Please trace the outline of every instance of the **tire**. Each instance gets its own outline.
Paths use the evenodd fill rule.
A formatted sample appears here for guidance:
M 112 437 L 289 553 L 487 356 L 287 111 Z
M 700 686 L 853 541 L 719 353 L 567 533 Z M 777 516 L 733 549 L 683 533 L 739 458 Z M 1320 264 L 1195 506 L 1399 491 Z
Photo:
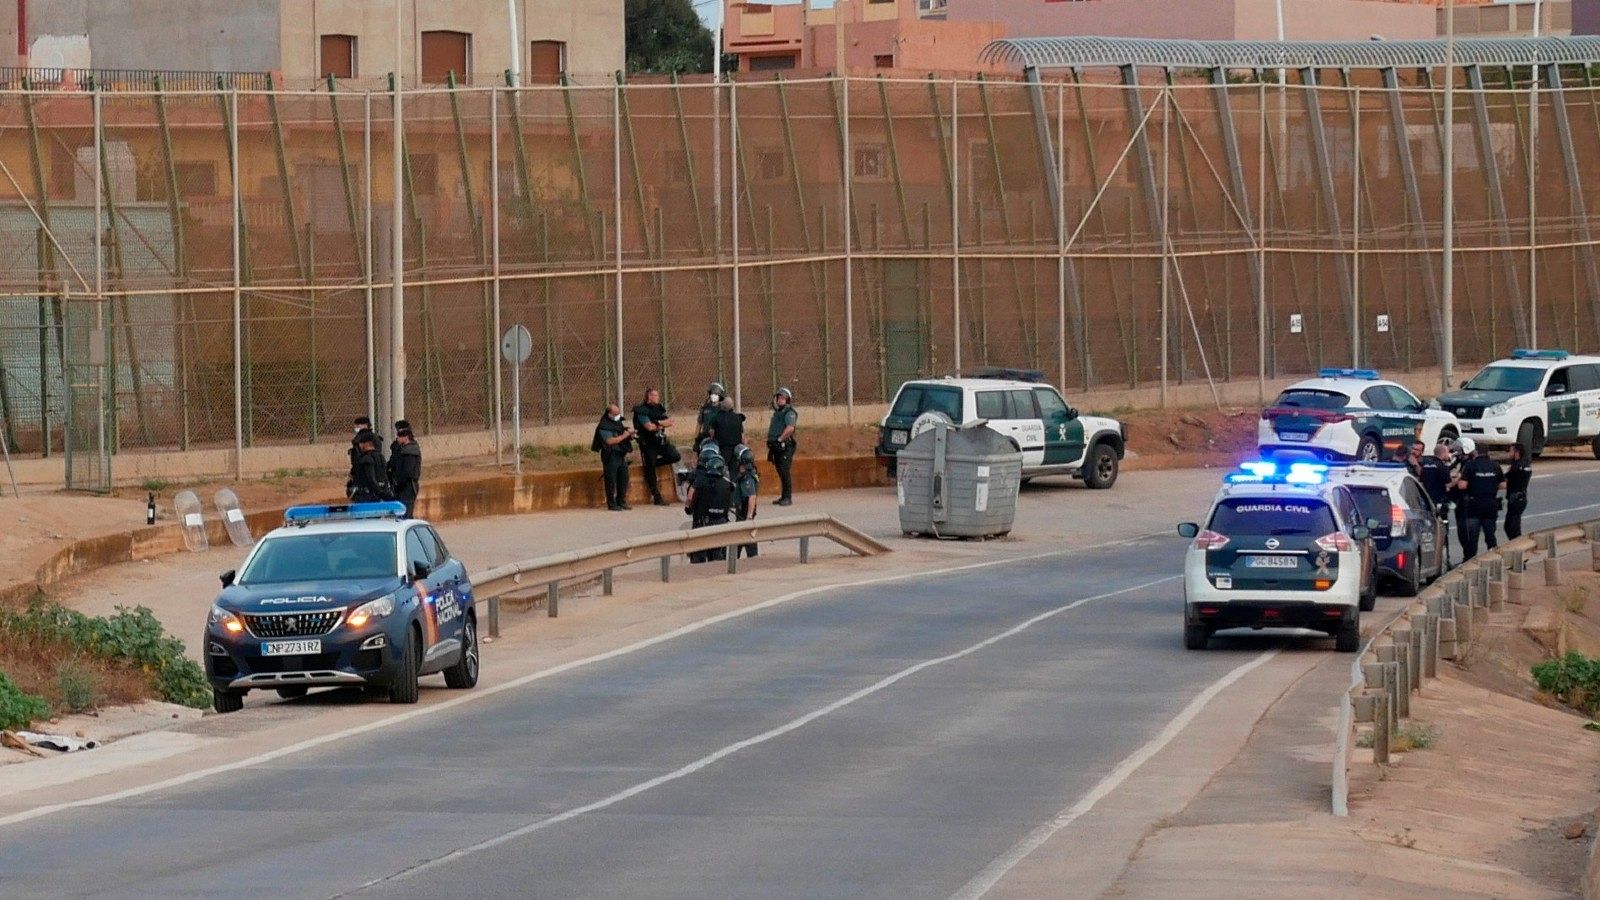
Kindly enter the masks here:
M 1347 653 L 1353 653 L 1359 651 L 1361 642 L 1359 616 L 1349 624 L 1341 627 L 1334 635 L 1335 647 L 1336 652 Z
M 407 635 L 407 644 L 399 667 L 389 688 L 388 695 L 391 703 L 400 704 L 413 704 L 417 702 L 419 695 L 418 681 L 422 649 L 415 629 L 409 629 Z
M 463 652 L 458 662 L 445 670 L 444 675 L 447 686 L 453 689 L 470 689 L 478 683 L 480 666 L 479 644 L 474 614 L 468 611 L 464 627 Z
M 1105 442 L 1100 442 L 1093 445 L 1087 453 L 1082 471 L 1084 484 L 1091 489 L 1103 490 L 1113 487 L 1119 475 L 1120 465 L 1113 448 Z
M 1209 630 L 1203 625 L 1193 625 L 1186 623 L 1184 627 L 1183 638 L 1185 648 L 1189 650 L 1203 650 L 1207 648 L 1210 636 Z
M 1409 564 L 1407 574 L 1398 580 L 1398 590 L 1401 597 L 1416 597 L 1422 588 L 1422 581 L 1420 557 L 1414 554 Z
M 1377 596 L 1377 578 L 1374 572 L 1369 579 L 1369 587 L 1360 594 L 1358 605 L 1359 611 L 1372 611 L 1375 607 Z
M 1517 441 L 1524 449 L 1529 458 L 1536 458 L 1543 454 L 1544 444 L 1542 430 L 1538 423 L 1530 420 L 1525 422 L 1519 427 Z
M 290 686 L 286 687 L 277 688 L 276 692 L 280 698 L 288 700 L 303 698 L 307 695 L 308 689 L 306 686 Z
M 1365 462 L 1376 462 L 1380 460 L 1383 448 L 1381 440 L 1375 435 L 1365 434 L 1361 438 L 1356 451 L 1356 459 Z
M 1597 435 L 1593 440 L 1591 444 L 1591 450 L 1593 457 L 1600 461 L 1600 435 Z
M 222 714 L 236 712 L 242 709 L 244 701 L 245 692 L 224 690 L 213 688 L 213 707 L 217 713 Z

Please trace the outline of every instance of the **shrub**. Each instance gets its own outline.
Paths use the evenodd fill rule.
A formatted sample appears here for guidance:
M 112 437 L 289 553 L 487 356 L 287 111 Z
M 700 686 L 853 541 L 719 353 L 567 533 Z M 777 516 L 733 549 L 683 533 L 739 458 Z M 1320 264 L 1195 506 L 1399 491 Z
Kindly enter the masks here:
M 141 483 L 141 488 L 147 492 L 160 494 L 165 492 L 172 486 L 170 482 L 164 479 L 155 477 L 145 479 Z
M 115 615 L 108 617 L 92 617 L 49 601 L 36 600 L 20 612 L 0 613 L 0 629 L 17 638 L 56 641 L 105 659 L 127 659 L 149 675 L 156 690 L 167 701 L 199 708 L 209 705 L 211 693 L 200 666 L 185 656 L 183 643 L 165 631 L 149 609 L 142 606 L 131 609 L 119 606 Z
M 4 674 L 0 673 L 0 729 L 9 730 L 29 727 L 34 720 L 46 717 L 50 711 L 45 699 L 23 692 Z
M 1540 690 L 1566 704 L 1592 715 L 1600 710 L 1600 659 L 1587 657 L 1577 652 L 1569 652 L 1565 656 L 1541 662 L 1532 667 L 1532 674 Z
M 76 713 L 87 711 L 98 705 L 100 692 L 98 681 L 93 671 L 76 658 L 62 660 L 57 670 L 57 689 L 60 695 L 62 704 L 71 712 Z

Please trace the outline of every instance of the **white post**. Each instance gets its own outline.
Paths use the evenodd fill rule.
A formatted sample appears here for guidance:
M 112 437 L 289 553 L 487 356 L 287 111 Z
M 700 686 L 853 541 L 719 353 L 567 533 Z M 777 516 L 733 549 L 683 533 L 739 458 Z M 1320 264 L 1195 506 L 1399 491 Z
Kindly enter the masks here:
M 520 0 L 507 0 L 509 26 L 510 62 L 511 84 L 520 87 L 521 79 L 520 46 L 521 42 L 517 6 Z
M 728 88 L 730 99 L 730 157 L 734 160 L 731 197 L 732 309 L 733 351 L 733 393 L 736 406 L 742 409 L 742 348 L 740 238 L 740 195 L 741 187 L 737 162 L 739 155 L 739 140 L 737 90 L 737 81 L 730 81 Z
M 721 147 L 722 143 L 721 100 L 723 76 L 722 64 L 724 27 L 720 23 L 716 30 L 713 66 L 714 80 L 712 89 L 713 109 L 712 125 L 713 129 L 712 181 L 714 223 L 714 252 L 719 262 L 722 254 L 722 207 L 723 197 L 722 184 L 723 176 Z M 720 327 L 720 323 L 713 323 L 713 327 Z M 720 292 L 720 278 L 717 285 Z
M 240 181 L 239 105 L 237 87 L 229 96 L 230 109 L 229 122 L 231 145 L 233 149 L 230 176 L 232 199 L 232 312 L 234 357 L 233 361 L 235 434 L 235 477 L 242 480 L 243 426 L 242 368 L 242 254 L 240 224 L 242 213 Z
M 1351 365 L 1357 368 L 1361 367 L 1361 293 L 1360 270 L 1361 255 L 1360 242 L 1362 200 L 1361 181 L 1362 176 L 1361 159 L 1361 92 L 1359 87 L 1354 89 L 1353 135 L 1352 192 L 1353 211 L 1351 232 L 1352 256 Z
M 371 169 L 373 157 L 372 136 L 372 94 L 369 90 L 364 96 L 363 165 L 363 193 L 364 289 L 366 329 L 367 383 L 367 414 L 376 416 L 377 412 L 377 397 L 374 274 L 372 220 L 373 212 L 372 173 Z
M 1266 399 L 1267 340 L 1266 275 L 1267 257 L 1265 243 L 1267 206 L 1266 202 L 1267 130 L 1267 95 L 1265 83 L 1258 78 L 1259 87 L 1258 110 L 1258 163 L 1256 232 L 1254 236 L 1258 262 L 1256 274 L 1257 341 L 1258 359 L 1258 401 L 1264 404 Z
M 614 84 L 613 135 L 613 175 L 614 201 L 615 291 L 616 295 L 614 312 L 616 340 L 615 348 L 616 400 L 619 407 L 623 407 L 625 391 L 624 385 L 623 284 L 623 239 L 624 233 L 622 187 L 621 98 L 622 85 L 619 81 Z
M 1057 184 L 1056 194 L 1057 206 L 1055 216 L 1058 245 L 1057 275 L 1058 279 L 1058 308 L 1057 312 L 1059 385 L 1065 390 L 1067 379 L 1067 341 L 1066 334 L 1067 312 L 1067 278 L 1065 200 L 1065 178 L 1066 172 L 1065 151 L 1065 84 L 1057 84 L 1058 106 L 1056 148 Z M 1088 385 L 1089 367 L 1085 364 L 1083 373 L 1085 389 Z M 1080 329 L 1086 323 L 1079 321 Z
M 392 177 L 393 187 L 390 264 L 392 281 L 390 324 L 390 363 L 389 381 L 390 413 L 396 421 L 405 418 L 406 373 L 404 275 L 405 264 L 404 235 L 404 165 L 403 83 L 404 77 L 403 48 L 403 0 L 395 0 L 395 65 L 393 91 Z
M 1160 209 L 1160 225 L 1162 233 L 1159 237 L 1162 244 L 1160 294 L 1161 321 L 1159 342 L 1161 349 L 1159 404 L 1164 410 L 1169 404 L 1170 312 L 1171 249 L 1172 245 L 1169 235 L 1168 217 L 1170 205 L 1170 142 L 1171 98 L 1170 87 L 1164 87 L 1161 97 L 1162 107 L 1162 191 Z
M 1452 388 L 1454 357 L 1454 311 L 1453 298 L 1454 276 L 1454 125 L 1455 37 L 1454 0 L 1446 0 L 1447 33 L 1446 51 L 1444 130 L 1445 135 L 1443 185 L 1443 276 L 1442 280 L 1443 302 L 1443 321 L 1441 375 L 1442 391 L 1448 391 Z M 1487 165 L 1492 161 L 1484 160 L 1481 164 Z
M 850 136 L 850 86 L 848 76 L 841 74 L 839 79 L 842 93 L 842 143 L 843 209 L 845 313 L 846 319 L 845 325 L 847 350 L 846 367 L 846 402 L 847 424 L 854 424 L 854 396 L 855 374 L 853 303 L 853 244 L 854 238 L 852 220 L 852 179 L 853 167 Z
M 1535 48 L 1530 69 L 1530 96 L 1528 146 L 1527 150 L 1529 219 L 1528 223 L 1529 307 L 1529 341 L 1531 347 L 1539 348 L 1538 329 L 1538 294 L 1537 243 L 1538 239 L 1537 210 L 1537 138 L 1539 127 L 1540 53 Z M 1541 36 L 1542 20 L 1542 0 L 1535 0 L 1532 37 L 1537 39 Z
M 952 81 L 951 130 L 951 161 L 952 253 L 952 274 L 954 368 L 957 373 L 961 372 L 962 362 L 961 278 L 960 243 L 960 155 L 959 132 L 959 81 Z
M 496 466 L 503 465 L 504 438 L 503 429 L 503 373 L 495 342 L 499 341 L 503 328 L 501 314 L 501 260 L 498 98 L 500 90 L 490 92 L 491 141 L 490 146 L 491 284 L 492 316 L 491 345 L 488 349 L 494 369 L 493 394 Z M 515 453 L 520 473 L 520 444 Z
M 94 183 L 95 213 L 94 235 L 95 259 L 95 321 L 94 340 L 101 343 L 98 350 L 91 350 L 90 359 L 101 358 L 105 364 L 100 367 L 96 380 L 97 391 L 96 416 L 97 443 L 95 449 L 99 459 L 96 467 L 103 473 L 107 455 L 106 415 L 108 370 L 114 363 L 114 356 L 106 351 L 115 347 L 114 331 L 108 340 L 105 332 L 104 249 L 106 226 L 104 215 L 104 183 L 103 108 L 100 85 L 95 83 L 92 102 L 94 157 L 92 175 Z M 70 375 L 64 371 L 64 375 L 70 394 Z M 235 398 L 239 396 L 236 377 Z M 238 357 L 236 341 L 236 367 Z

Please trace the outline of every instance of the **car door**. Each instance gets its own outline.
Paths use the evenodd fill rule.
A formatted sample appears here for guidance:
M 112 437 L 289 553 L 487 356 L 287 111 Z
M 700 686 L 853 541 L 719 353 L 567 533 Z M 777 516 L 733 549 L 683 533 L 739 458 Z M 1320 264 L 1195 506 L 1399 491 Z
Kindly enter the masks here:
M 1406 515 L 1417 542 L 1417 551 L 1420 557 L 1419 572 L 1434 574 L 1440 572 L 1442 559 L 1443 531 L 1434 508 L 1420 482 L 1408 477 L 1402 484 L 1400 489 L 1401 499 L 1406 507 Z
M 1600 433 L 1600 364 L 1572 365 L 1572 375 L 1569 379 L 1569 387 L 1579 403 L 1579 437 L 1591 438 Z
M 1362 513 L 1359 505 L 1349 489 L 1341 487 L 1337 492 L 1338 506 L 1346 534 L 1354 539 L 1353 531 L 1358 526 L 1367 526 L 1366 517 Z M 1370 534 L 1367 539 L 1358 542 L 1362 548 L 1363 571 L 1362 580 L 1363 591 L 1370 588 L 1375 575 L 1375 560 L 1376 548 L 1374 540 Z
M 422 525 L 413 529 L 420 539 L 424 552 L 428 554 L 431 573 L 427 580 L 429 591 L 427 602 L 429 606 L 428 612 L 434 623 L 436 633 L 435 644 L 462 637 L 463 607 L 460 597 L 460 586 L 463 568 L 450 558 L 436 532 L 430 526 Z
M 1428 448 L 1434 447 L 1444 426 L 1454 421 L 1454 416 L 1442 410 L 1432 410 L 1419 398 L 1404 387 L 1397 385 L 1386 385 L 1396 411 L 1394 422 L 1395 433 L 1392 439 L 1409 441 L 1420 438 Z
M 1023 452 L 1023 464 L 1025 468 L 1036 468 L 1044 464 L 1046 453 L 1046 432 L 1031 389 L 1012 389 L 1007 391 L 1008 410 L 1016 427 L 1016 433 Z
M 1045 434 L 1044 465 L 1071 465 L 1081 462 L 1085 448 L 1085 437 L 1082 423 L 1055 389 L 1047 387 L 1036 387 L 1033 391 Z
M 1547 439 L 1554 441 L 1570 440 L 1579 437 L 1581 404 L 1580 397 L 1573 389 L 1572 378 L 1572 366 L 1561 366 L 1553 369 L 1548 377 L 1545 388 L 1547 411 Z

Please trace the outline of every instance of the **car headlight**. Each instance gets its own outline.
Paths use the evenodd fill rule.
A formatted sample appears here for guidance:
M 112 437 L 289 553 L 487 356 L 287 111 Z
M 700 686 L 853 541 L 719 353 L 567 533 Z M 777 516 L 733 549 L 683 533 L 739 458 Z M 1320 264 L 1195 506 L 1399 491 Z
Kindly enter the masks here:
M 217 627 L 229 634 L 235 635 L 244 633 L 245 627 L 242 617 L 233 612 L 214 605 L 211 610 L 208 623 L 213 627 Z
M 1501 402 L 1488 407 L 1484 411 L 1484 417 L 1487 418 L 1497 417 L 1506 414 L 1509 410 L 1509 403 Z
M 351 627 L 362 627 L 371 620 L 388 616 L 394 611 L 394 602 L 392 597 L 387 596 L 366 603 L 356 608 L 350 615 L 347 621 Z

